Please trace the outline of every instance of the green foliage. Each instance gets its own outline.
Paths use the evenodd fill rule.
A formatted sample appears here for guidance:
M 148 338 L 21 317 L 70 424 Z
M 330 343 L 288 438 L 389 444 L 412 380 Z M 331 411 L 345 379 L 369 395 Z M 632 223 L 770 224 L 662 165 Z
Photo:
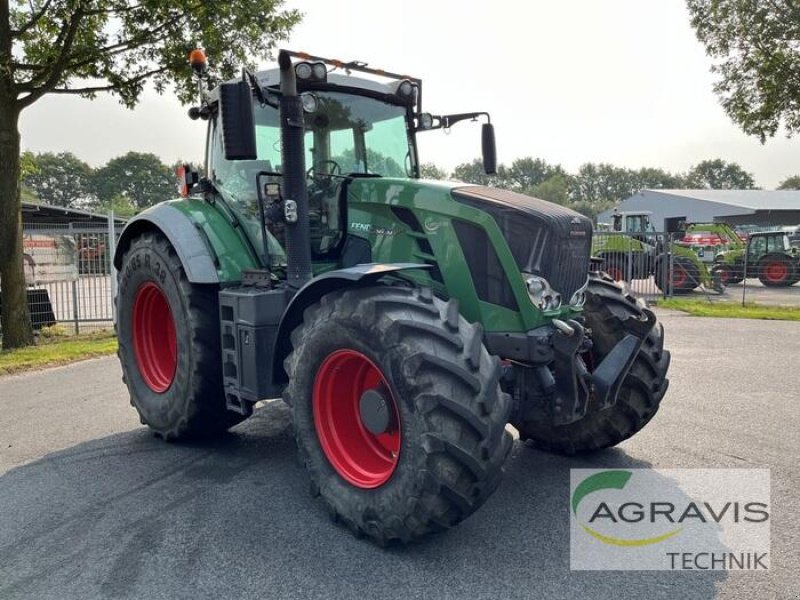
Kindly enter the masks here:
M 576 202 L 588 202 L 594 204 L 606 204 L 618 202 L 638 191 L 633 175 L 630 170 L 605 163 L 587 163 L 580 167 L 577 174 L 573 178 L 571 189 L 571 199 Z
M 28 177 L 37 174 L 39 171 L 35 156 L 31 151 L 23 151 L 20 156 L 20 171 L 19 176 L 20 184 L 20 199 L 24 202 L 38 202 L 38 195 L 26 185 L 24 180 Z
M 106 202 L 98 206 L 101 211 L 105 213 L 113 212 L 116 217 L 132 217 L 138 212 L 137 208 L 133 205 L 129 199 L 122 195 L 118 195 L 109 202 Z
M 631 173 L 633 186 L 635 191 L 642 189 L 686 189 L 688 185 L 685 175 L 670 173 L 659 168 L 653 168 L 645 167 Z
M 30 176 L 37 174 L 40 170 L 35 156 L 31 151 L 23 151 L 20 156 L 20 181 L 21 181 Z
M 253 66 L 255 61 L 266 59 L 278 41 L 287 39 L 289 31 L 302 17 L 297 10 L 282 10 L 282 0 L 235 0 L 206 2 L 199 0 L 0 0 L 0 149 L 5 175 L 0 180 L 0 240 L 14 239 L 19 217 L 20 144 L 17 132 L 21 112 L 47 94 L 71 94 L 91 98 L 100 92 L 114 93 L 125 106 L 133 108 L 149 80 L 160 94 L 172 83 L 179 99 L 187 104 L 197 95 L 191 70 L 186 63 L 190 48 L 203 46 L 207 51 L 212 72 L 223 78 L 232 77 L 240 65 Z M 3 345 L 7 348 L 31 343 L 32 334 L 22 291 L 21 239 L 15 244 L 0 244 L 0 268 L 4 275 Z M 11 320 L 11 314 L 24 317 Z
M 731 301 L 721 301 L 711 302 L 707 300 L 673 299 L 657 300 L 658 307 L 682 311 L 694 316 L 711 317 L 759 319 L 766 320 L 800 321 L 800 307 L 771 306 L 748 303 L 743 306 L 739 302 Z
M 690 188 L 703 189 L 755 189 L 755 182 L 752 175 L 735 163 L 729 163 L 719 159 L 701 161 L 692 168 L 687 176 L 687 183 Z
M 566 206 L 570 204 L 569 191 L 569 183 L 566 174 L 558 173 L 526 190 L 525 193 L 530 195 L 547 201 Z
M 555 177 L 561 177 L 566 182 L 565 178 L 567 174 L 561 165 L 551 165 L 544 160 L 539 158 L 526 157 L 514 160 L 509 169 L 498 169 L 498 173 L 503 175 L 505 180 L 503 187 L 520 191 L 533 189 L 539 186 Z
M 35 203 L 39 203 L 41 202 L 37 195 L 28 187 L 23 185 L 20 189 L 20 199 L 22 202 Z
M 4 375 L 29 370 L 70 363 L 96 357 L 114 354 L 117 349 L 117 340 L 112 331 L 103 331 L 86 335 L 67 337 L 63 336 L 63 330 L 53 328 L 43 334 L 36 346 L 6 351 L 0 351 L 0 375 Z
M 160 92 L 172 81 L 180 99 L 187 103 L 194 95 L 190 69 L 186 67 L 188 51 L 201 44 L 206 50 L 211 64 L 222 77 L 232 77 L 239 66 L 261 59 L 266 59 L 277 41 L 286 39 L 289 31 L 301 18 L 297 10 L 280 10 L 282 0 L 233 0 L 226 2 L 199 2 L 195 0 L 149 0 L 141 2 L 113 0 L 94 0 L 90 2 L 71 0 L 17 1 L 11 3 L 10 21 L 14 50 L 11 72 L 14 82 L 23 94 L 20 100 L 24 108 L 46 93 L 70 93 L 92 98 L 96 93 L 106 91 L 116 94 L 124 105 L 131 107 L 136 103 L 145 83 L 150 80 Z
M 422 179 L 441 180 L 448 179 L 448 173 L 433 163 L 423 163 L 420 167 L 420 175 Z
M 800 190 L 800 175 L 796 175 L 787 178 L 780 183 L 777 189 L 782 190 Z
M 36 155 L 29 155 L 28 160 L 29 165 L 35 165 L 35 170 L 28 169 L 28 173 L 22 180 L 23 185 L 36 195 L 41 202 L 55 206 L 66 207 L 85 207 L 93 202 L 91 187 L 92 168 L 69 151 L 56 154 L 48 152 Z
M 162 201 L 178 197 L 174 173 L 158 157 L 150 153 L 129 152 L 124 155 L 111 160 L 103 167 L 97 170 L 92 179 L 92 188 L 102 206 L 109 206 L 120 198 L 127 201 L 134 209 L 141 210 Z
M 129 216 L 158 202 L 174 198 L 177 194 L 173 169 L 164 164 L 154 154 L 130 152 L 123 156 L 112 159 L 104 166 L 94 170 L 86 163 L 71 153 L 55 153 L 30 154 L 25 159 L 29 166 L 23 182 L 22 196 L 28 201 L 33 200 L 51 205 L 73 208 L 112 210 L 121 216 Z
M 800 133 L 800 52 L 797 47 L 800 36 L 800 3 L 795 0 L 687 0 L 692 25 L 699 40 L 704 44 L 707 53 L 714 61 L 712 69 L 719 77 L 714 88 L 727 114 L 746 134 L 758 136 L 763 143 L 767 137 L 773 137 L 782 124 L 789 135 Z
M 490 176 L 486 174 L 483 167 L 483 163 L 481 159 L 475 159 L 469 163 L 463 163 L 456 166 L 452 174 L 452 179 L 466 183 L 481 185 L 493 185 L 499 177 L 495 176 Z M 498 169 L 498 174 L 505 168 L 501 166 Z
M 560 164 L 551 164 L 541 158 L 524 157 L 515 160 L 510 167 L 499 165 L 497 176 L 486 176 L 480 159 L 458 165 L 450 177 L 455 180 L 513 190 L 569 207 L 591 218 L 643 189 L 681 189 L 700 188 L 723 189 L 755 189 L 755 183 L 752 176 L 736 163 L 728 163 L 719 159 L 703 161 L 692 168 L 688 175 L 672 173 L 660 168 L 645 167 L 638 169 L 630 169 L 605 163 L 586 163 L 574 174 L 567 173 Z M 800 185 L 800 177 L 786 179 L 785 185 Z M 428 169 L 442 170 L 431 164 Z

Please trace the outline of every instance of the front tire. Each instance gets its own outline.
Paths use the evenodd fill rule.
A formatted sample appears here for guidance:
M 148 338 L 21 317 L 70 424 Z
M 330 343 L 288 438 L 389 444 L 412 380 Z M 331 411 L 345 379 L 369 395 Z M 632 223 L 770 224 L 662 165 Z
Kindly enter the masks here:
M 385 286 L 333 292 L 305 311 L 303 322 L 292 334 L 293 351 L 284 364 L 291 380 L 283 397 L 292 408 L 299 455 L 311 478 L 312 493 L 322 498 L 334 518 L 346 524 L 356 535 L 366 535 L 381 546 L 393 541 L 408 542 L 455 525 L 475 511 L 497 487 L 512 440 L 505 427 L 511 406 L 510 397 L 499 389 L 500 364 L 483 346 L 481 326 L 468 324 L 459 314 L 456 301 L 442 302 L 428 290 Z M 364 403 L 380 408 L 368 413 Z
M 118 354 L 132 404 L 139 414 L 141 423 L 148 425 L 160 438 L 171 440 L 212 436 L 221 433 L 245 418 L 226 410 L 223 390 L 217 286 L 189 284 L 179 258 L 167 239 L 159 233 L 148 232 L 133 240 L 123 257 L 119 277 L 117 312 Z
M 670 361 L 670 352 L 664 349 L 664 336 L 662 324 L 657 323 L 646 338 L 628 374 L 623 381 L 615 404 L 609 409 L 592 411 L 591 399 L 587 415 L 579 421 L 567 425 L 557 426 L 543 420 L 515 423 L 522 439 L 528 440 L 539 449 L 560 454 L 570 455 L 595 451 L 614 446 L 636 434 L 645 427 L 657 412 L 668 387 L 667 373 Z M 590 360 L 596 367 L 626 333 L 621 322 L 630 317 L 638 318 L 643 315 L 634 298 L 608 277 L 592 273 L 590 277 L 584 313 L 587 327 L 591 328 L 593 345 Z
M 690 293 L 700 284 L 700 274 L 697 266 L 688 258 L 681 256 L 673 256 L 671 270 L 668 256 L 664 255 L 658 259 L 655 270 L 655 281 L 657 286 L 662 292 L 667 293 L 671 287 L 673 295 L 685 295 Z
M 758 278 L 763 285 L 769 287 L 787 287 L 795 283 L 794 279 L 795 275 L 795 266 L 790 259 L 781 256 L 766 256 L 758 263 Z

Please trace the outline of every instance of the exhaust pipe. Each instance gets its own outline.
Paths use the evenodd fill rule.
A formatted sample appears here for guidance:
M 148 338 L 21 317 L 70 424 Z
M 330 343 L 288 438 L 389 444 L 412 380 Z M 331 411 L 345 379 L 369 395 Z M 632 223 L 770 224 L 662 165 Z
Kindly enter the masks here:
M 282 161 L 284 207 L 286 222 L 287 282 L 291 289 L 298 289 L 312 279 L 309 219 L 307 193 L 305 177 L 304 128 L 302 101 L 297 93 L 296 77 L 289 53 L 280 50 L 278 60 L 280 71 L 280 81 L 281 95 L 279 107 L 282 145 L 281 149 Z

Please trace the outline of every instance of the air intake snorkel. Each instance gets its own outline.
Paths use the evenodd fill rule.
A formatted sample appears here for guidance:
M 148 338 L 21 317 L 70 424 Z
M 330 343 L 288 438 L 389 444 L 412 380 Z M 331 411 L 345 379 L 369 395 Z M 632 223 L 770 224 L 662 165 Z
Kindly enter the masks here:
M 279 103 L 282 163 L 284 206 L 286 227 L 287 281 L 289 286 L 294 289 L 299 289 L 312 278 L 310 240 L 310 231 L 307 194 L 305 178 L 304 121 L 302 101 L 297 92 L 296 76 L 289 53 L 280 50 L 279 57 L 281 97 Z

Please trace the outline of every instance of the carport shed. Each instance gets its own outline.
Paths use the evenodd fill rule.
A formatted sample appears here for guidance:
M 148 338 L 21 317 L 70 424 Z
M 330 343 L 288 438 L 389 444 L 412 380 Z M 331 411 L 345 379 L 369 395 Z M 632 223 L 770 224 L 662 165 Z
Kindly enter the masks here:
M 749 225 L 763 227 L 795 225 L 800 224 L 800 191 L 790 190 L 670 190 L 644 189 L 621 202 L 616 208 L 619 212 L 636 211 L 648 211 L 652 213 L 651 222 L 657 230 L 667 231 L 673 229 L 669 224 L 682 220 L 688 222 L 726 222 L 732 225 Z M 612 219 L 613 209 L 598 214 L 598 222 L 610 223 Z

